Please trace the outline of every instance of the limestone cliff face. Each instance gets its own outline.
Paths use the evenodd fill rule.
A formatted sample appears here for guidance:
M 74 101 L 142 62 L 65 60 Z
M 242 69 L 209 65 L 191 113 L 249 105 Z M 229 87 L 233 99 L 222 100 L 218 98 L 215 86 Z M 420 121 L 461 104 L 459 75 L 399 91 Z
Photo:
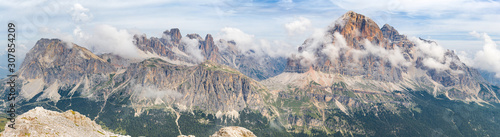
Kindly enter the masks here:
M 171 42 L 172 45 L 168 45 L 169 47 L 173 45 L 177 45 L 180 43 L 182 36 L 179 29 L 177 28 L 173 28 L 169 31 L 167 30 L 163 32 L 164 35 L 169 37 L 171 39 L 166 38 L 165 40 L 172 41 Z M 164 41 L 164 43 L 168 43 L 165 41 Z
M 8 127 L 4 128 L 7 129 L 0 134 L 0 135 L 5 137 L 22 136 L 65 136 L 69 137 L 88 136 L 102 137 L 117 136 L 126 136 L 121 135 L 117 135 L 111 132 L 102 129 L 100 125 L 96 124 L 95 122 L 83 115 L 77 112 L 71 110 L 61 113 L 53 111 L 47 110 L 41 107 L 37 107 L 21 115 L 16 118 L 16 130 Z
M 326 30 L 324 38 L 312 37 L 308 39 L 298 49 L 299 53 L 288 58 L 286 72 L 294 72 L 302 73 L 312 70 L 352 77 L 362 77 L 362 79 L 380 81 L 392 83 L 400 83 L 413 89 L 419 86 L 404 84 L 409 81 L 430 87 L 434 87 L 434 89 L 427 89 L 435 95 L 440 94 L 446 94 L 449 98 L 461 100 L 482 100 L 490 102 L 496 102 L 500 101 L 497 97 L 492 97 L 499 91 L 487 90 L 488 98 L 478 94 L 481 89 L 480 86 L 486 82 L 476 70 L 465 65 L 460 60 L 454 52 L 449 50 L 445 51 L 442 56 L 436 57 L 432 57 L 423 51 L 417 44 L 432 46 L 437 44 L 431 41 L 422 39 L 410 39 L 405 36 L 400 34 L 395 28 L 387 24 L 381 28 L 373 21 L 363 15 L 350 11 L 342 16 L 331 26 Z M 438 60 L 438 63 L 447 68 L 445 69 L 429 66 L 429 60 Z M 314 58 L 311 60 L 302 55 L 305 53 L 312 54 Z M 401 61 L 393 61 L 398 58 Z
M 28 79 L 44 79 L 44 82 L 49 84 L 53 83 L 57 80 L 61 83 L 70 85 L 78 83 L 82 77 L 88 74 L 106 74 L 115 71 L 115 68 L 105 60 L 95 55 L 88 50 L 75 44 L 69 43 L 56 39 L 40 39 L 32 49 L 27 53 L 25 58 L 19 71 L 21 77 Z
M 360 49 L 362 44 L 362 39 L 366 39 L 375 44 L 384 43 L 383 34 L 378 25 L 374 21 L 367 17 L 361 14 L 356 13 L 352 11 L 346 13 L 335 22 L 335 26 L 333 26 L 333 29 L 329 30 L 332 34 L 334 32 L 339 32 L 346 39 L 348 47 L 349 45 L 356 49 Z M 387 45 L 386 46 L 387 49 Z

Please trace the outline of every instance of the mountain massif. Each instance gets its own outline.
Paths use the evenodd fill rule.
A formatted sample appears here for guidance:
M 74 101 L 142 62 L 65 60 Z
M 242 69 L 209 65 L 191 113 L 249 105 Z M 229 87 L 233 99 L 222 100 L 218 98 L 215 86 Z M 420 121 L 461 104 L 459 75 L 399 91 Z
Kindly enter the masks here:
M 453 51 L 444 49 L 432 41 L 403 35 L 387 23 L 380 28 L 372 19 L 351 11 L 343 15 L 320 33 L 309 38 L 289 57 L 256 56 L 252 51 L 243 52 L 234 40 L 216 40 L 208 33 L 204 38 L 197 34 L 181 35 L 180 29 L 165 30 L 161 38 L 134 35 L 133 42 L 140 53 L 140 58 L 128 58 L 108 53 L 96 55 L 84 47 L 57 39 L 40 39 L 28 53 L 18 73 L 20 97 L 17 101 L 19 113 L 40 111 L 39 106 L 66 114 L 76 111 L 92 120 L 115 134 L 138 136 L 175 136 L 179 135 L 220 136 L 233 133 L 237 126 L 246 128 L 250 131 L 238 129 L 238 133 L 259 136 L 492 136 L 500 134 L 500 118 L 500 88 L 484 79 L 479 71 L 464 64 Z M 3 84 L 3 93 L 6 99 L 8 88 Z

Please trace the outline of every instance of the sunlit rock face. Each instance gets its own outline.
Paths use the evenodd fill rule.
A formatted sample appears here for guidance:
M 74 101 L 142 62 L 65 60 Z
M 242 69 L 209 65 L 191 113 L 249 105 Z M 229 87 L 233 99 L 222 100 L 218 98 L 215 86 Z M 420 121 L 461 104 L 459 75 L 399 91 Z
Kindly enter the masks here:
M 463 64 L 453 51 L 435 47 L 439 47 L 436 42 L 417 38 L 407 38 L 407 36 L 401 34 L 393 27 L 387 24 L 380 28 L 373 20 L 360 14 L 350 11 L 345 14 L 338 19 L 322 33 L 319 33 L 306 40 L 299 48 L 297 53 L 288 58 L 287 64 L 285 72 L 295 72 L 302 73 L 312 70 L 353 77 L 360 77 L 364 79 L 381 81 L 386 82 L 404 84 L 410 81 L 431 87 L 436 87 L 432 91 L 434 95 L 442 94 L 446 94 L 449 98 L 461 100 L 474 100 L 480 98 L 488 102 L 499 102 L 498 97 L 495 97 L 495 91 L 487 90 L 486 95 L 479 95 L 480 87 L 481 83 L 487 83 L 476 70 Z M 415 89 L 418 85 L 404 86 L 405 87 Z

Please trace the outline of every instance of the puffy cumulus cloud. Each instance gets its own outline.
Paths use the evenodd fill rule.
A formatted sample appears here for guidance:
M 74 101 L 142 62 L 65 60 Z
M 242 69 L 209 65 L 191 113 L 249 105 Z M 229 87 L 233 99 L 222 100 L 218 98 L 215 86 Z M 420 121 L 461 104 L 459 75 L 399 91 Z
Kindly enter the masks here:
M 288 33 L 288 35 L 292 35 L 301 34 L 312 28 L 312 24 L 310 20 L 304 17 L 298 17 L 297 19 L 284 25 Z
M 487 71 L 494 72 L 496 73 L 495 77 L 500 78 L 500 50 L 497 45 L 491 38 L 490 36 L 485 33 L 478 33 L 474 31 L 470 33 L 475 36 L 484 40 L 484 44 L 482 50 L 478 51 L 475 55 L 473 60 L 472 65 L 476 67 Z
M 434 58 L 424 58 L 423 61 L 423 65 L 427 67 L 435 69 L 441 71 L 449 69 L 449 65 L 446 61 L 444 64 L 435 60 Z
M 58 38 L 64 42 L 65 42 L 67 47 L 70 48 L 74 47 L 73 46 L 72 41 L 73 43 L 74 39 L 73 36 L 62 32 L 58 29 L 51 29 L 46 27 L 42 27 L 38 29 L 40 30 L 39 31 L 43 33 L 52 35 L 57 38 Z
M 192 57 L 197 61 L 199 62 L 203 62 L 204 60 L 204 56 L 202 55 L 202 51 L 199 47 L 199 40 L 197 39 L 191 39 L 187 37 L 183 37 L 182 39 L 181 37 L 181 43 L 183 43 L 185 45 L 186 53 Z
M 239 45 L 238 48 L 243 51 L 247 51 L 252 49 L 252 46 L 254 42 L 254 35 L 247 34 L 240 30 L 240 29 L 228 27 L 226 27 L 220 30 L 220 38 L 223 39 L 228 40 L 232 40 Z
M 439 15 L 445 13 L 469 13 L 471 12 L 498 8 L 500 5 L 497 1 L 487 1 L 465 0 L 438 0 L 440 1 L 432 0 L 417 0 L 419 1 L 411 0 L 383 0 L 379 1 L 363 0 L 329 0 L 334 4 L 343 9 L 350 10 L 362 11 L 371 12 L 378 12 L 382 11 L 389 12 L 402 12 L 407 13 L 411 15 L 430 15 L 434 16 Z
M 295 51 L 295 48 L 291 45 L 286 42 L 278 40 L 272 40 L 272 41 L 264 39 L 257 39 L 254 35 L 248 34 L 237 28 L 226 27 L 222 29 L 221 30 L 218 37 L 218 38 L 223 39 L 229 41 L 234 41 L 236 44 L 237 49 L 241 52 L 246 53 L 250 51 L 254 52 L 256 56 L 260 56 L 267 55 L 271 56 L 271 57 L 286 56 L 290 53 Z
M 463 51 L 458 51 L 457 54 L 458 58 L 459 56 L 460 61 L 464 63 L 469 66 L 473 66 L 473 62 L 474 63 L 471 57 L 468 56 L 470 56 L 467 52 Z
M 90 33 L 88 32 L 83 32 L 78 26 L 73 32 L 77 40 L 76 41 L 80 42 L 95 53 L 99 54 L 100 53 L 110 53 L 118 55 L 122 57 L 133 59 L 131 58 L 139 58 L 139 50 L 133 43 L 133 34 L 129 33 L 126 29 L 118 29 L 112 26 L 108 25 L 96 25 Z
M 72 18 L 73 21 L 78 23 L 82 22 L 86 22 L 90 21 L 93 17 L 93 15 L 91 14 L 89 9 L 84 7 L 81 4 L 77 3 L 76 2 L 70 10 Z
M 325 54 L 329 57 L 330 60 L 336 60 L 340 55 L 341 50 L 344 49 L 348 48 L 347 43 L 345 39 L 339 32 L 335 32 L 333 38 L 335 42 L 334 44 L 332 40 L 331 42 L 331 38 L 327 35 L 322 37 L 325 42 L 326 40 L 326 45 L 324 49 L 321 52 Z M 331 44 L 332 42 L 333 44 L 333 45 Z

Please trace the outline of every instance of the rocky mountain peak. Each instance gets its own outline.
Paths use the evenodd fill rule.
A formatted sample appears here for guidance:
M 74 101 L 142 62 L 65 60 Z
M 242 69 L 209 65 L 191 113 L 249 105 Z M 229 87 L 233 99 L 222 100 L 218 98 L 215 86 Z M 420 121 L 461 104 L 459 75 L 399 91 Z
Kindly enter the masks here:
M 351 11 L 349 11 L 342 16 L 336 20 L 334 27 L 330 31 L 331 33 L 338 32 L 344 36 L 346 40 L 348 45 L 351 45 L 358 50 L 361 46 L 361 40 L 367 39 L 371 42 L 377 44 L 383 40 L 383 36 L 382 32 L 379 27 L 374 21 L 367 17 L 361 14 Z
M 192 34 L 187 34 L 186 36 L 191 39 L 196 39 L 200 41 L 203 41 L 203 38 L 198 34 L 194 33 Z
M 384 38 L 386 38 L 394 42 L 401 41 L 402 39 L 406 39 L 407 38 L 403 38 L 404 36 L 399 34 L 399 32 L 393 27 L 387 24 L 385 24 L 381 29 L 381 30 L 383 34 Z

